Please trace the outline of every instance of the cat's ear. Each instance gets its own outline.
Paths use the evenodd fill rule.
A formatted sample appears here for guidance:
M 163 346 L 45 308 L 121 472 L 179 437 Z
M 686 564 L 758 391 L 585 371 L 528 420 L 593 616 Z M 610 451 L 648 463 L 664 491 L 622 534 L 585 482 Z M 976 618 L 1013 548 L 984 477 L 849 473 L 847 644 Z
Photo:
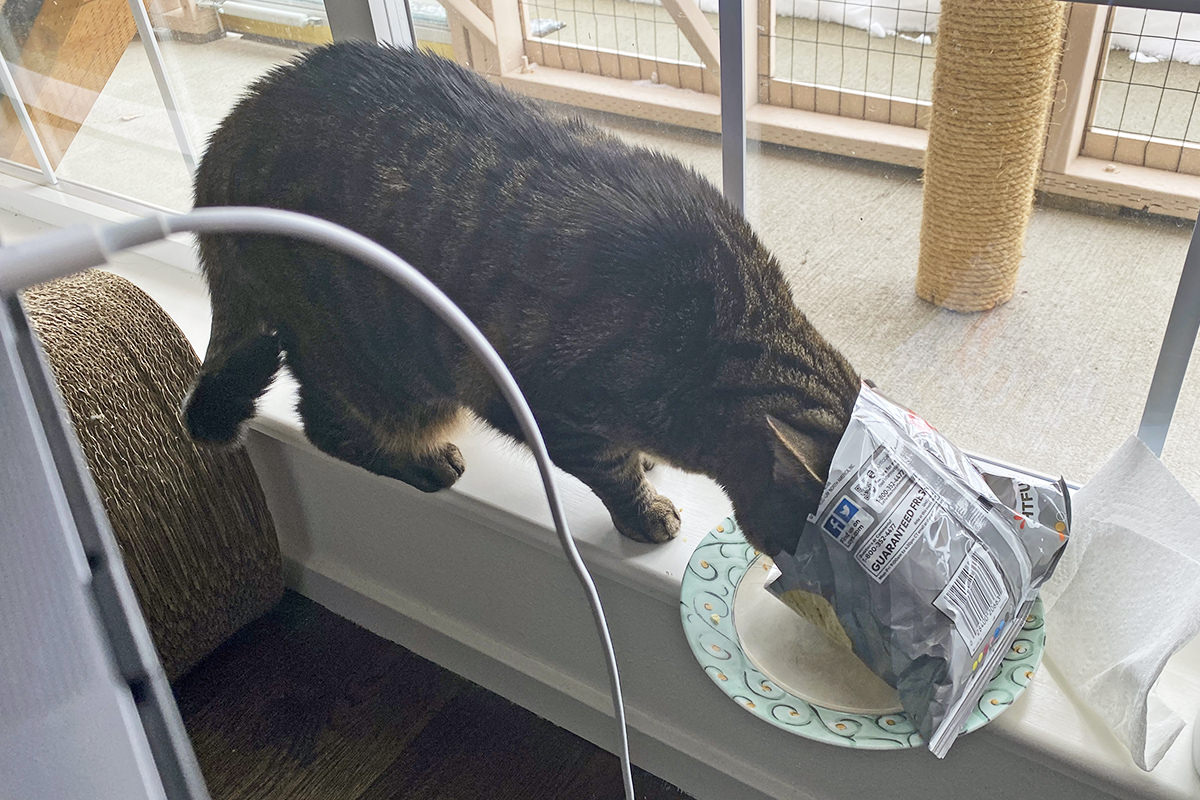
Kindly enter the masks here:
M 801 477 L 807 476 L 823 485 L 826 481 L 828 476 L 823 474 L 821 452 L 816 440 L 773 416 L 767 415 L 767 422 L 773 434 L 772 443 L 775 456 L 774 474 L 777 479 L 790 476 Z

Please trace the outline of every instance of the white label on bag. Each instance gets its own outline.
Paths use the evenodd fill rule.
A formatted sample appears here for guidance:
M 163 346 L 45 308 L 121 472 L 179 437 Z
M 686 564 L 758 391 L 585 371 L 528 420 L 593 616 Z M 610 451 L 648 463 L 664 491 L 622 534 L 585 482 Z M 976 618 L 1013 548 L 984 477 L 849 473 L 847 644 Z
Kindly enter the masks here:
M 882 513 L 899 489 L 912 482 L 903 468 L 891 456 L 885 449 L 879 448 L 858 475 L 853 486 L 855 493 L 864 500 L 875 513 Z
M 856 559 L 870 577 L 878 583 L 882 583 L 920 537 L 926 527 L 927 519 L 936 506 L 925 488 L 916 484 L 908 483 L 900 504 L 893 509 L 885 520 L 863 540 L 855 555 Z
M 954 621 L 956 629 L 973 652 L 983 643 L 1003 606 L 1006 596 L 1003 580 L 995 561 L 982 544 L 976 544 L 966 555 L 945 588 L 932 604 Z

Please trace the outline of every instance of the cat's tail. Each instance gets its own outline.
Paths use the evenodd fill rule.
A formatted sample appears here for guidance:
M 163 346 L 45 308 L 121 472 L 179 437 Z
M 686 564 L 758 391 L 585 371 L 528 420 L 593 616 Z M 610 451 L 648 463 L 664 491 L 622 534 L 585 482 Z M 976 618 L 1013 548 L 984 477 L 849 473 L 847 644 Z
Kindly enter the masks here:
M 267 330 L 249 331 L 235 338 L 219 336 L 217 320 L 214 315 L 214 332 L 202 367 L 183 403 L 182 415 L 185 427 L 195 440 L 217 444 L 227 444 L 239 439 L 243 424 L 254 415 L 256 399 L 266 390 L 279 368 L 281 348 L 277 334 Z

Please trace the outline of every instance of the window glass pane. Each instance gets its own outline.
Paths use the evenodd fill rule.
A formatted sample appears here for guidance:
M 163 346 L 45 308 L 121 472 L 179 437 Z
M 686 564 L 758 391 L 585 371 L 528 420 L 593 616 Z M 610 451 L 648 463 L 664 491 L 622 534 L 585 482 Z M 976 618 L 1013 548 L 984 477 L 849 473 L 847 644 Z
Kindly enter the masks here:
M 203 4 L 174 0 L 154 4 L 151 19 L 161 57 L 161 71 L 158 75 L 125 0 L 63 0 L 54 4 L 16 1 L 3 6 L 30 9 L 30 14 L 4 13 L 8 34 L 0 43 L 16 72 L 18 84 L 59 177 L 174 210 L 191 206 L 191 180 L 179 136 L 184 135 L 194 156 L 200 155 L 210 132 L 234 104 L 247 85 L 264 72 L 307 48 L 331 40 L 328 23 L 321 0 L 217 0 Z M 34 165 L 28 145 L 14 143 L 19 130 L 14 113 L 6 105 L 0 139 L 0 157 Z M 159 83 L 164 77 L 171 87 L 178 125 L 174 124 Z
M 176 209 L 190 207 L 190 176 L 168 114 L 157 88 L 153 71 L 140 41 L 136 39 L 128 44 L 84 119 L 80 128 L 64 151 L 55 171 L 61 178 L 99 188 L 141 201 Z
M 521 0 L 525 23 L 525 53 L 530 62 L 556 69 L 636 81 L 642 85 L 658 85 L 717 94 L 717 70 L 703 67 L 718 62 L 717 28 L 717 0 L 669 0 L 666 6 L 655 0 Z
M 719 189 L 721 185 L 721 144 L 720 135 L 658 122 L 580 109 L 559 108 L 562 112 L 580 116 L 633 145 L 665 153 L 676 158 L 699 173 Z
M 1096 214 L 1038 206 L 1032 215 L 1013 299 L 989 312 L 963 313 L 946 310 L 918 298 L 914 290 L 920 244 L 922 189 L 920 171 L 770 146 L 753 151 L 748 168 L 748 209 L 751 222 L 779 259 L 792 286 L 795 301 L 819 331 L 884 392 L 922 415 L 965 449 L 1079 481 L 1086 480 L 1127 436 L 1136 431 L 1191 232 L 1190 223 L 1147 216 Z M 1176 446 L 1177 458 L 1195 447 Z
M 915 291 L 923 211 L 921 170 L 752 143 L 747 172 L 747 213 L 753 226 L 780 261 L 799 307 L 822 333 L 886 393 L 923 415 L 966 449 L 1076 480 L 1086 480 L 1124 439 L 1136 430 L 1191 232 L 1191 222 L 1123 212 L 1086 202 L 1037 205 L 1030 220 L 1013 299 L 988 312 L 958 313 L 919 299 Z M 893 98 L 889 108 L 866 99 L 865 118 L 895 124 L 903 100 L 930 101 L 933 47 L 917 41 L 923 35 L 936 40 L 939 2 L 928 2 L 923 21 L 873 29 L 867 17 L 897 3 L 824 0 L 819 3 L 776 3 L 769 103 L 854 116 L 853 92 L 877 92 Z M 1183 137 L 1191 125 L 1196 84 L 1191 74 L 1192 15 L 1173 14 L 1169 21 L 1152 19 L 1145 32 L 1171 41 L 1159 61 L 1114 51 L 1127 64 L 1119 90 L 1152 92 L 1127 101 L 1144 107 L 1157 134 Z M 865 153 L 901 139 L 846 126 L 840 136 L 864 140 L 853 148 Z M 750 126 L 749 137 L 780 140 L 781 115 L 770 128 Z M 886 87 L 873 78 L 877 67 L 890 73 Z M 1151 81 L 1143 67 L 1157 68 L 1162 75 Z M 803 82 L 819 84 L 814 92 L 801 92 Z M 789 92 L 775 92 L 782 81 L 792 82 Z M 929 108 L 918 105 L 917 126 Z

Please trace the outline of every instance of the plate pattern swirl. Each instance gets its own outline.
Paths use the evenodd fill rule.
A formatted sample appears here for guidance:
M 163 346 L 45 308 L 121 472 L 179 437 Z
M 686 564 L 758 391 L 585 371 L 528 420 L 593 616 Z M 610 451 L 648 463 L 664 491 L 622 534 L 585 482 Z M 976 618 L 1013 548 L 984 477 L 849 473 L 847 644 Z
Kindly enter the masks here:
M 727 518 L 708 533 L 693 552 L 682 581 L 681 612 L 683 628 L 694 656 L 711 680 L 737 704 L 768 723 L 807 738 L 840 746 L 868 749 L 896 749 L 922 746 L 924 742 L 905 712 L 869 716 L 828 709 L 788 693 L 759 671 L 744 653 L 735 628 L 732 612 L 734 593 L 749 564 L 759 555 L 746 541 L 732 518 Z M 1041 660 L 1045 639 L 1041 600 L 1036 601 L 1024 627 L 964 727 L 964 733 L 978 729 L 1007 709 L 1028 685 Z

